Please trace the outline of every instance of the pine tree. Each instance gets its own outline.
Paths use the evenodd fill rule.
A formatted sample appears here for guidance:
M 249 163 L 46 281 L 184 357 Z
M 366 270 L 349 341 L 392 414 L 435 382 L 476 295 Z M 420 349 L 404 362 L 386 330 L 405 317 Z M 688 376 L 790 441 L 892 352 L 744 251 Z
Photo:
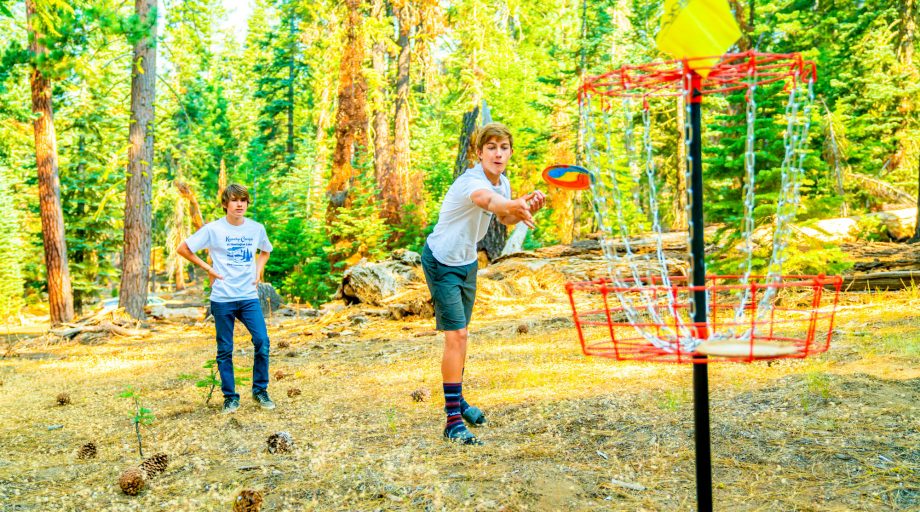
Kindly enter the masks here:
M 122 260 L 122 275 L 119 293 L 119 306 L 134 318 L 142 319 L 146 317 L 144 310 L 147 301 L 148 273 L 150 269 L 153 165 L 154 161 L 153 133 L 156 68 L 157 0 L 135 0 L 135 9 L 139 22 L 138 31 L 131 36 L 134 47 L 132 63 L 131 108 L 131 122 L 129 128 L 128 168 L 125 195 L 124 248 Z

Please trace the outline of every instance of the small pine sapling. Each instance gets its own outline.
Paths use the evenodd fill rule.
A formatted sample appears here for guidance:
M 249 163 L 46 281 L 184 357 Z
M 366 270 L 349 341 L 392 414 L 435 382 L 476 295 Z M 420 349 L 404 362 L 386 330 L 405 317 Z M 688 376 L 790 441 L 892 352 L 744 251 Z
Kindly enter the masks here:
M 196 382 L 196 387 L 201 388 L 208 388 L 205 404 L 209 404 L 214 392 L 215 388 L 220 385 L 220 380 L 218 376 L 217 369 L 216 360 L 212 359 L 206 362 L 203 366 L 203 368 L 209 370 L 209 374 Z
M 139 456 L 143 459 L 142 439 L 140 429 L 141 424 L 148 426 L 154 422 L 155 418 L 150 408 L 142 406 L 139 394 L 133 388 L 129 387 L 119 394 L 119 397 L 133 399 L 134 403 L 134 414 L 132 419 L 135 429 L 138 444 Z
M 205 401 L 205 405 L 208 405 L 213 396 L 215 389 L 221 385 L 220 377 L 218 372 L 216 360 L 212 359 L 205 362 L 202 367 L 210 372 L 202 378 L 195 375 L 187 374 L 180 374 L 179 378 L 183 380 L 195 380 L 195 386 L 199 388 L 207 388 L 207 392 Z M 235 376 L 234 381 L 237 386 L 251 379 L 247 377 L 239 377 Z M 244 370 L 234 366 L 235 374 Z

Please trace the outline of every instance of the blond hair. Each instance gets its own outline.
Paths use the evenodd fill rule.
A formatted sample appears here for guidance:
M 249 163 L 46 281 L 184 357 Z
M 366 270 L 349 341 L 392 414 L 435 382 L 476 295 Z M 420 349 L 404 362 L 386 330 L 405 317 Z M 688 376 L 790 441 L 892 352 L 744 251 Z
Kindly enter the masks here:
M 483 126 L 476 131 L 473 138 L 474 142 L 475 154 L 478 155 L 482 150 L 486 143 L 494 139 L 502 140 L 507 139 L 513 150 L 513 138 L 509 129 L 502 123 L 493 122 Z
M 232 183 L 225 188 L 221 194 L 221 206 L 226 213 L 228 204 L 232 200 L 243 200 L 251 204 L 251 199 L 248 190 L 245 186 L 234 183 Z

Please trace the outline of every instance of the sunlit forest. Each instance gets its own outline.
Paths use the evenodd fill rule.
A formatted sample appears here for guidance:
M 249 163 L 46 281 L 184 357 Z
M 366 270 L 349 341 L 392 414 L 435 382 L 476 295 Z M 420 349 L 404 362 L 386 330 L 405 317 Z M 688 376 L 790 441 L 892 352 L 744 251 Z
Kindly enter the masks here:
M 920 58 L 916 57 L 920 1 L 911 0 L 0 0 L 0 505 L 5 510 L 378 510 L 590 511 L 603 510 L 920 510 L 920 330 Z M 441 326 L 446 301 L 431 298 L 445 276 L 428 277 L 423 251 L 449 188 L 476 160 L 476 130 L 491 121 L 508 125 L 514 153 L 504 170 L 522 218 L 515 228 L 480 213 L 484 181 L 466 197 L 482 238 L 451 293 L 463 287 L 466 328 Z M 265 226 L 254 246 L 233 245 L 234 257 L 247 262 L 245 297 L 222 304 L 215 259 L 188 241 L 203 225 L 225 218 L 221 194 L 245 186 L 251 198 L 246 216 Z M 664 53 L 693 11 L 708 39 L 729 38 L 729 55 Z M 580 191 L 546 172 L 563 164 L 584 185 Z M 719 90 L 719 73 L 731 67 L 738 88 Z M 618 94 L 662 70 L 641 95 Z M 497 171 L 489 175 L 495 200 L 507 188 Z M 771 57 L 788 65 L 769 79 Z M 693 68 L 691 57 L 712 57 L 712 65 Z M 685 87 L 678 93 L 653 89 L 665 82 Z
M 241 22 L 236 9 L 217 0 L 147 1 L 143 10 L 125 2 L 32 0 L 2 3 L 0 85 L 0 237 L 5 254 L 0 273 L 0 314 L 10 319 L 25 307 L 49 308 L 54 321 L 68 321 L 103 298 L 180 288 L 197 277 L 173 249 L 200 226 L 222 215 L 217 194 L 227 182 L 241 182 L 254 194 L 250 216 L 266 225 L 276 248 L 265 277 L 288 300 L 317 305 L 332 298 L 343 271 L 363 258 L 379 259 L 402 247 L 418 251 L 437 217 L 439 202 L 457 171 L 467 168 L 471 156 L 463 145 L 464 116 L 477 123 L 485 101 L 493 119 L 509 125 L 515 135 L 515 152 L 508 174 L 516 194 L 546 187 L 539 172 L 549 164 L 583 162 L 577 92 L 582 79 L 624 65 L 667 59 L 654 45 L 662 2 L 641 0 L 505 1 L 254 1 Z M 917 5 L 914 1 L 731 0 L 731 6 L 743 34 L 734 51 L 798 52 L 818 65 L 800 220 L 859 215 L 896 205 L 914 206 L 918 182 L 918 120 Z M 557 190 L 525 242 L 525 249 L 563 243 L 589 235 L 595 227 L 588 195 Z M 707 220 L 722 222 L 737 214 L 739 198 L 723 193 L 739 185 L 722 178 L 708 181 Z M 722 177 L 741 165 L 727 157 L 739 148 L 713 143 L 707 156 L 707 172 Z M 847 268 L 843 258 L 800 257 L 802 270 Z M 658 136 L 657 160 L 674 160 L 679 143 Z M 705 129 L 711 134 L 730 128 L 732 116 L 708 116 Z M 757 134 L 766 153 L 779 136 L 780 128 L 765 125 Z M 659 193 L 665 199 L 678 197 L 676 181 L 665 171 Z M 878 220 L 860 224 L 863 237 L 879 239 Z M 682 229 L 680 214 L 664 213 L 665 228 Z M 771 160 L 763 157 L 758 172 L 769 173 Z

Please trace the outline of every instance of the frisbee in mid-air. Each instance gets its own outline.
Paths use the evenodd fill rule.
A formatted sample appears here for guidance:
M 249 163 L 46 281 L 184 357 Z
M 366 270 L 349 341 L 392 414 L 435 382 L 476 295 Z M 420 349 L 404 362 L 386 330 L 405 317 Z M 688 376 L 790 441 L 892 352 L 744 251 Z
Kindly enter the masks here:
M 556 186 L 562 188 L 574 190 L 581 190 L 589 188 L 593 181 L 593 177 L 587 169 L 579 166 L 562 164 L 563 165 L 553 165 L 546 168 L 542 174 L 543 179 L 548 183 Z

